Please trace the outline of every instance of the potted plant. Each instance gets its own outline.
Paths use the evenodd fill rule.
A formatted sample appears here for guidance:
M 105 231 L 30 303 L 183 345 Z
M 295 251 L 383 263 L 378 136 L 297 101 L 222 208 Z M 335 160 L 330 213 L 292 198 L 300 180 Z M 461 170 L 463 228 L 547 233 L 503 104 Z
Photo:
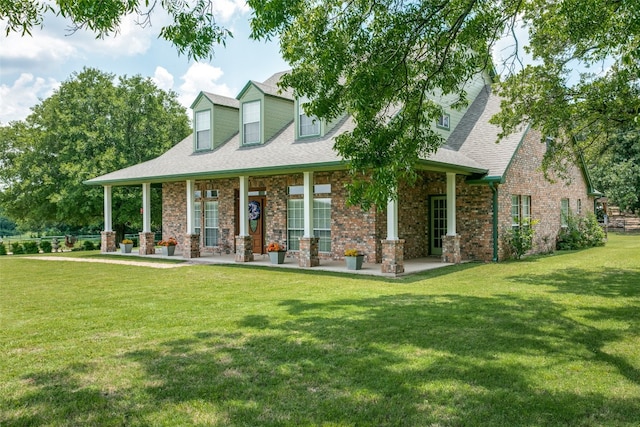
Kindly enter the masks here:
M 267 247 L 267 251 L 269 255 L 272 264 L 283 264 L 285 258 L 286 252 L 286 248 L 278 243 L 272 242 Z
M 174 255 L 176 244 L 177 246 L 177 240 L 173 237 L 168 238 L 170 239 L 165 240 L 161 240 L 158 244 L 162 249 L 162 255 L 166 256 L 170 256 Z
M 122 253 L 131 253 L 133 246 L 133 241 L 129 239 L 123 239 L 121 243 L 120 244 L 120 248 Z
M 352 270 L 361 270 L 364 259 L 364 254 L 359 253 L 357 249 L 346 249 L 344 253 L 347 267 L 347 269 Z

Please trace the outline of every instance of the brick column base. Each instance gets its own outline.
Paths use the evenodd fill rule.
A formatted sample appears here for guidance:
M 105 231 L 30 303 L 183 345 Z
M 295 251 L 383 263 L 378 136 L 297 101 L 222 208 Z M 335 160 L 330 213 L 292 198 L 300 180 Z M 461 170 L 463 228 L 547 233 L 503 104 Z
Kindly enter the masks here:
M 315 237 L 300 237 L 299 253 L 299 257 L 298 261 L 300 267 L 312 267 L 319 266 L 318 246 L 319 238 Z
M 183 257 L 188 259 L 192 258 L 196 258 L 200 257 L 200 240 L 198 234 L 187 234 L 185 238 L 183 254 Z
M 236 249 L 235 258 L 235 262 L 250 262 L 254 260 L 253 253 L 253 239 L 251 235 L 247 236 L 235 236 Z
M 139 255 L 148 255 L 155 254 L 155 241 L 154 243 L 155 234 L 151 232 L 140 232 L 139 235 Z
M 460 242 L 460 236 L 458 235 L 452 236 L 446 235 L 442 237 L 442 262 L 458 264 L 461 263 Z
M 382 262 L 381 269 L 382 273 L 399 274 L 404 272 L 404 246 L 405 240 L 400 239 L 400 240 L 381 240 L 382 248 Z
M 116 235 L 115 231 L 102 231 L 101 234 L 101 247 L 100 245 L 101 252 L 116 252 L 116 240 L 115 242 Z

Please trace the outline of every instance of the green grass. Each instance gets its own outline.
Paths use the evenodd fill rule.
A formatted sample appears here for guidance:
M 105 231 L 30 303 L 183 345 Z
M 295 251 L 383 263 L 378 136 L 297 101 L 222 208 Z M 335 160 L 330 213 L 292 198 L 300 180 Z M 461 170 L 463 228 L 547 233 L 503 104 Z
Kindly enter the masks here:
M 245 266 L 193 266 L 164 270 L 130 266 L 29 260 L 21 257 L 0 257 L 0 425 L 116 425 L 379 426 L 390 425 L 405 426 L 637 426 L 640 419 L 640 236 L 611 236 L 607 247 L 497 264 L 469 264 L 445 268 L 397 280 L 301 271 L 249 268 Z

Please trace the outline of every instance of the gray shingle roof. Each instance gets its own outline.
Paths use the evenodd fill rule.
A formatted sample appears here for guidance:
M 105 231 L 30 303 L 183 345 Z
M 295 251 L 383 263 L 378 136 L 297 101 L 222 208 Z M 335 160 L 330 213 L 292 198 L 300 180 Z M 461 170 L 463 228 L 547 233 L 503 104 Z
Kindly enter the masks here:
M 225 106 L 237 109 L 239 109 L 239 102 L 237 99 L 202 91 L 202 92 L 213 104 L 218 105 Z
M 222 145 L 211 151 L 193 153 L 193 134 L 187 137 L 158 158 L 91 179 L 87 184 L 118 184 L 182 180 L 192 177 L 215 177 L 294 172 L 326 168 L 337 169 L 346 167 L 345 163 L 333 149 L 334 136 L 354 129 L 354 121 L 349 117 L 344 119 L 326 136 L 310 140 L 296 141 L 294 122 L 290 122 L 275 136 L 263 145 L 241 146 L 239 133 L 235 135 Z M 464 171 L 489 176 L 503 176 L 525 132 L 521 130 L 496 143 L 500 128 L 489 123 L 489 119 L 500 110 L 500 99 L 487 89 L 473 103 L 444 146 L 422 161 L 426 167 Z M 231 98 L 213 96 L 221 104 Z M 267 80 L 273 82 L 280 78 L 281 72 Z M 257 83 L 262 86 L 274 90 L 273 86 Z

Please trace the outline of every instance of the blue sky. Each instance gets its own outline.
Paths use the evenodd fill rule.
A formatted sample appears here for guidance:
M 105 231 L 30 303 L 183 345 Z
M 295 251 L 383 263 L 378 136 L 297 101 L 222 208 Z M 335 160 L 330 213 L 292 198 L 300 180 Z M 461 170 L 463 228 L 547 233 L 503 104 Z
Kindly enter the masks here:
M 223 0 L 214 3 L 219 23 L 233 32 L 234 38 L 228 39 L 226 47 L 217 47 L 213 60 L 200 62 L 189 61 L 186 56 L 180 56 L 172 45 L 156 37 L 166 17 L 160 13 L 153 14 L 151 28 L 142 28 L 135 24 L 135 17 L 129 17 L 122 23 L 120 34 L 100 40 L 88 32 L 68 33 L 68 22 L 54 16 L 46 16 L 43 28 L 33 28 L 32 37 L 13 34 L 7 37 L 2 33 L 0 39 L 0 124 L 26 118 L 31 108 L 52 94 L 62 81 L 69 79 L 72 73 L 81 71 L 83 67 L 92 67 L 118 75 L 139 75 L 152 78 L 161 89 L 171 89 L 178 93 L 180 102 L 188 107 L 200 91 L 204 90 L 233 97 L 242 89 L 248 80 L 263 81 L 272 74 L 290 68 L 281 58 L 277 42 L 260 42 L 249 40 L 249 25 L 250 11 L 243 0 Z

